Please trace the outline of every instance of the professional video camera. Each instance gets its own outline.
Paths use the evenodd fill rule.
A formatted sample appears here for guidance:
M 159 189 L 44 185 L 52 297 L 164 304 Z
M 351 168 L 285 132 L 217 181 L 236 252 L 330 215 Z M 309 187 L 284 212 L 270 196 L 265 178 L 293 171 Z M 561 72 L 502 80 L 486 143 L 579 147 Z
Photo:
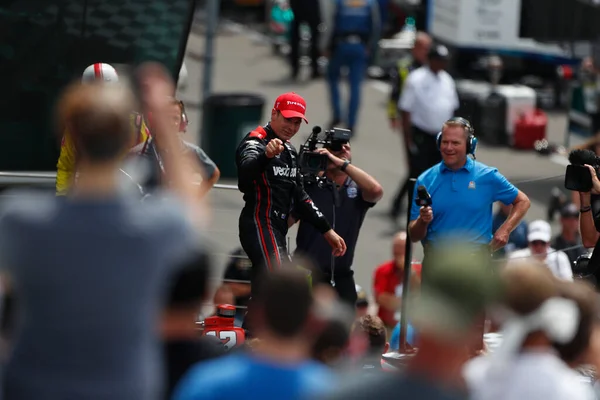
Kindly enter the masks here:
M 336 128 L 324 131 L 324 139 L 319 139 L 319 135 L 322 130 L 320 126 L 314 126 L 311 134 L 305 143 L 300 147 L 299 158 L 299 163 L 301 174 L 306 178 L 315 180 L 320 172 L 324 172 L 327 168 L 329 162 L 327 155 L 316 153 L 317 145 L 320 145 L 332 151 L 340 151 L 345 143 L 349 142 L 351 135 L 351 131 L 346 129 Z
M 583 192 L 589 192 L 592 188 L 592 177 L 589 170 L 585 165 L 586 164 L 593 166 L 596 170 L 597 176 L 600 169 L 600 159 L 593 151 L 583 149 L 585 150 L 574 150 L 569 153 L 569 159 L 570 165 L 567 166 L 565 177 L 565 188 L 569 190 Z
M 593 254 L 589 253 L 579 256 L 572 266 L 573 274 L 575 279 L 580 280 L 586 281 L 594 286 L 598 291 L 598 265 L 595 259 L 592 263 Z

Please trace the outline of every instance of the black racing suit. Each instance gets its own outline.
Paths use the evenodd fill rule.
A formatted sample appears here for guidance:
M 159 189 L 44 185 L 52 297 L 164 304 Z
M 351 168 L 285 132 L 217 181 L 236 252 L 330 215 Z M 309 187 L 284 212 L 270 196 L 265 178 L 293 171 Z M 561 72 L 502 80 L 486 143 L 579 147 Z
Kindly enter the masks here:
M 280 267 L 282 263 L 288 256 L 286 242 L 286 235 L 288 231 L 288 216 L 292 210 L 303 220 L 313 225 L 322 234 L 331 229 L 328 222 L 312 201 L 304 189 L 302 179 L 298 169 L 297 152 L 291 143 L 284 142 L 285 150 L 277 156 L 270 159 L 266 156 L 266 144 L 276 136 L 269 124 L 264 127 L 260 126 L 244 137 L 237 150 L 236 157 L 239 190 L 244 194 L 245 205 L 239 217 L 239 235 L 241 244 L 252 263 L 252 277 L 255 278 L 265 267 L 270 270 Z

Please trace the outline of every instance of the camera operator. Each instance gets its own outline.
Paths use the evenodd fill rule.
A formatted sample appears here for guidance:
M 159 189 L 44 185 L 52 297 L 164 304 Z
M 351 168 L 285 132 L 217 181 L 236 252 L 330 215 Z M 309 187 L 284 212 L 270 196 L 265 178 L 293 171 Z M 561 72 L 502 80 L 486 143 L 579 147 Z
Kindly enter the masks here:
M 239 237 L 242 246 L 252 263 L 252 281 L 266 268 L 270 270 L 280 268 L 287 255 L 286 236 L 288 229 L 288 217 L 292 209 L 321 233 L 332 248 L 334 256 L 343 256 L 346 251 L 346 245 L 343 239 L 333 230 L 325 217 L 314 204 L 304 189 L 302 178 L 298 170 L 298 153 L 289 140 L 299 131 L 303 119 L 306 123 L 306 102 L 300 95 L 291 92 L 280 95 L 276 100 L 272 110 L 270 122 L 265 127 L 260 126 L 245 136 L 237 149 L 236 160 L 238 175 L 238 187 L 243 194 L 245 205 L 239 217 Z
M 383 196 L 382 186 L 366 172 L 351 163 L 351 147 L 349 141 L 341 144 L 335 142 L 315 151 L 327 156 L 329 160 L 328 167 L 324 174 L 327 183 L 323 185 L 305 183 L 306 191 L 326 217 L 328 221 L 332 221 L 333 228 L 344 237 L 348 250 L 343 257 L 332 259 L 328 243 L 318 233 L 314 227 L 294 214 L 291 218 L 295 220 L 300 219 L 300 224 L 296 239 L 296 253 L 310 257 L 319 269 L 321 273 L 317 280 L 326 283 L 331 283 L 342 301 L 354 308 L 357 298 L 356 288 L 353 276 L 352 265 L 358 235 L 368 209 L 374 206 Z M 335 201 L 333 190 L 336 190 L 339 201 Z M 341 147 L 338 151 L 337 146 Z
M 585 164 L 590 170 L 592 178 L 592 188 L 590 192 L 579 192 L 580 206 L 580 229 L 583 246 L 589 248 L 596 246 L 600 235 L 595 225 L 596 215 L 594 215 L 592 207 L 592 196 L 600 194 L 600 182 L 597 177 L 596 170 L 592 166 Z

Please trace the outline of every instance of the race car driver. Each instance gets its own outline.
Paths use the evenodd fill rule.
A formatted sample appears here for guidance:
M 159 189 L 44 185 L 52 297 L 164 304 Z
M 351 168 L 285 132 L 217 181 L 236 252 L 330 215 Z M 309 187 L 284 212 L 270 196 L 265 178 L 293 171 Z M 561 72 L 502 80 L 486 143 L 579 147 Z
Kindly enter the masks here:
M 66 131 L 62 138 L 60 154 L 57 165 L 56 191 L 57 195 L 65 195 L 73 181 L 76 170 L 77 157 L 75 145 L 70 135 Z M 109 83 L 115 83 L 119 81 L 118 75 L 114 67 L 105 63 L 96 63 L 87 67 L 84 71 L 82 77 L 82 83 L 89 83 L 99 81 Z M 145 145 L 150 137 L 150 132 L 142 115 L 138 113 L 132 112 L 130 119 L 133 131 L 135 132 L 135 146 L 131 151 L 145 151 Z
M 305 221 L 316 227 L 332 247 L 334 256 L 343 256 L 346 251 L 346 245 L 343 239 L 335 232 L 304 190 L 301 174 L 298 171 L 298 154 L 290 140 L 299 130 L 303 120 L 308 122 L 305 116 L 306 108 L 306 101 L 298 94 L 290 92 L 280 95 L 276 100 L 272 110 L 270 123 L 265 126 L 260 126 L 245 136 L 237 149 L 236 160 L 238 175 L 238 188 L 244 195 L 245 205 L 239 217 L 239 235 L 242 246 L 252 263 L 252 281 L 263 271 L 279 268 L 287 256 L 286 237 L 288 229 L 288 216 L 292 209 Z

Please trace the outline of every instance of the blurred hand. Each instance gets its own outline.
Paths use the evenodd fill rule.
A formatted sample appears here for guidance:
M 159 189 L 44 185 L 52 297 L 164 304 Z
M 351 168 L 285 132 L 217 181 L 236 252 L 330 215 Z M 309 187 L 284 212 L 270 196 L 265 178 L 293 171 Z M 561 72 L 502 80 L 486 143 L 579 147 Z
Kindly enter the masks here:
M 149 111 L 154 113 L 159 112 L 166 112 L 172 103 L 172 99 L 175 93 L 175 85 L 171 77 L 166 69 L 161 64 L 153 62 L 148 62 L 141 66 L 139 72 L 139 82 L 141 90 L 141 95 L 143 104 Z
M 592 188 L 591 192 L 594 194 L 600 194 L 600 181 L 597 176 L 596 170 L 590 165 L 586 164 L 585 166 L 590 170 L 590 172 L 592 179 Z
M 390 124 L 390 128 L 395 131 L 396 131 L 400 128 L 400 124 L 398 118 L 390 118 L 389 122 Z
M 268 158 L 272 158 L 283 152 L 284 150 L 283 142 L 280 139 L 276 138 L 274 139 L 273 139 L 267 144 L 266 149 L 266 155 Z
M 342 237 L 337 234 L 333 229 L 331 229 L 325 233 L 324 237 L 329 244 L 333 250 L 333 255 L 337 257 L 343 256 L 346 252 L 347 248 L 345 242 Z
M 424 223 L 428 225 L 433 219 L 433 212 L 431 207 L 429 206 L 425 206 L 427 207 L 421 207 L 420 210 L 420 218 Z
M 509 239 L 510 233 L 507 229 L 506 229 L 502 227 L 498 228 L 493 237 L 491 244 L 490 244 L 492 252 L 494 252 L 502 248 L 507 244 Z

